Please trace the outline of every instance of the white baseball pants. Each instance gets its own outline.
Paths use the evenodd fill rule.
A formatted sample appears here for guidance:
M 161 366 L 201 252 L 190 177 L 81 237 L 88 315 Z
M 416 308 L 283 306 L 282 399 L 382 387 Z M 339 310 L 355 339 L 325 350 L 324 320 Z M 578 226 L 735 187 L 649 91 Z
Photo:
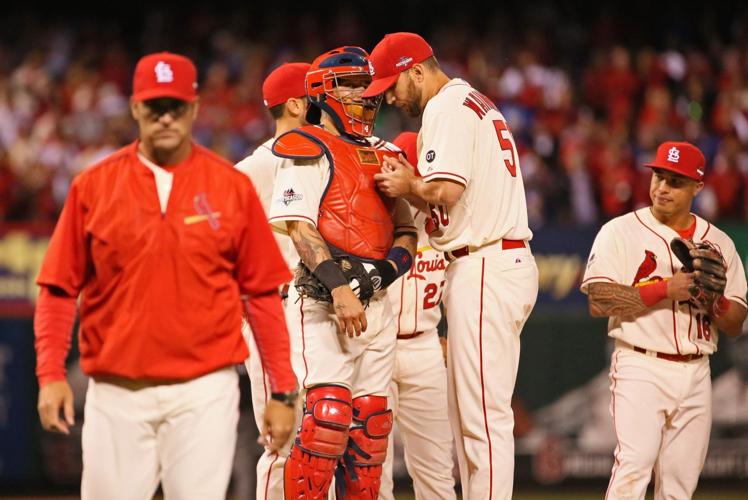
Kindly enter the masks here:
M 499 250 L 492 246 L 455 260 L 447 267 L 447 285 L 444 296 L 448 323 L 448 398 L 450 419 L 454 434 L 464 500 L 483 500 L 510 499 L 512 495 L 514 471 L 514 423 L 511 400 L 519 364 L 521 331 L 535 304 L 538 288 L 538 270 L 529 248 Z
M 396 423 L 403 441 L 406 467 L 412 480 L 416 499 L 431 500 L 446 500 L 455 499 L 453 468 L 453 439 L 447 412 L 447 375 L 441 346 L 435 329 L 414 338 L 397 340 L 395 367 L 388 397 L 388 405 L 393 411 Z M 379 495 L 379 500 L 393 500 L 393 434 L 390 433 L 386 460 L 384 464 Z
M 653 471 L 655 476 L 655 499 L 687 499 L 692 497 L 707 453 L 711 424 L 711 384 L 709 358 L 705 357 L 687 362 L 677 362 L 661 359 L 637 352 L 618 344 L 612 357 L 610 373 L 611 387 L 611 409 L 617 440 L 611 477 L 605 499 L 643 499 Z
M 150 500 L 161 482 L 165 499 L 224 499 L 230 479 L 237 432 L 239 392 L 237 372 L 232 366 L 183 383 L 157 385 L 134 390 L 90 379 L 86 398 L 82 436 L 83 467 L 81 493 L 83 500 Z

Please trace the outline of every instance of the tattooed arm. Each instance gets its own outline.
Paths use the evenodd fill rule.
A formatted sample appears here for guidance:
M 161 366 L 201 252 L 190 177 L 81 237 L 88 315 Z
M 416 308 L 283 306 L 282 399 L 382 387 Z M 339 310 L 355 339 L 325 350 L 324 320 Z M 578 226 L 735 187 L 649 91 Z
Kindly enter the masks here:
M 286 228 L 303 263 L 313 272 L 317 269 L 320 264 L 332 258 L 329 248 L 313 224 L 295 220 L 286 222 Z M 341 331 L 351 337 L 360 335 L 367 327 L 367 322 L 363 306 L 348 284 L 336 287 L 331 291 L 334 311 L 339 321 L 339 327 Z
M 630 317 L 638 315 L 647 310 L 650 306 L 645 303 L 639 288 L 615 283 L 597 282 L 590 284 L 588 288 L 588 299 L 590 315 L 594 317 L 604 317 L 609 316 Z M 692 281 L 692 275 L 688 273 L 678 272 L 666 283 L 666 298 L 672 300 L 688 300 L 691 296 L 687 288 Z
M 321 262 L 333 258 L 326 243 L 319 233 L 314 225 L 306 222 L 292 220 L 286 222 L 287 231 L 303 263 L 313 272 Z

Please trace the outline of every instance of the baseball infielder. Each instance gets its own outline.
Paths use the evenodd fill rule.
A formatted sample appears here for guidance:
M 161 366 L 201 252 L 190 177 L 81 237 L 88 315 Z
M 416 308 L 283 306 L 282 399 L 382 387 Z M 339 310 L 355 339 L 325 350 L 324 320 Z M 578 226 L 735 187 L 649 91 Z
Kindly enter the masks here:
M 284 161 L 290 161 L 273 155 L 271 149 L 275 138 L 297 127 L 304 125 L 307 106 L 305 86 L 305 77 L 310 65 L 306 63 L 287 63 L 280 66 L 270 73 L 263 83 L 263 100 L 275 122 L 275 136 L 262 144 L 249 156 L 237 164 L 236 168 L 251 179 L 265 211 L 269 210 L 277 170 Z M 291 445 L 290 441 L 279 450 L 266 442 L 264 451 L 257 464 L 256 497 L 258 500 L 283 498 L 283 468 Z M 245 362 L 250 381 L 254 416 L 262 438 L 265 439 L 262 416 L 268 399 L 272 397 L 268 378 L 258 356 L 251 354 L 256 352 L 255 343 L 249 324 L 244 323 L 242 331 L 250 348 L 250 355 Z M 294 267 L 298 261 L 298 256 L 288 236 L 275 232 L 274 236 L 289 268 Z M 291 338 L 291 356 L 294 372 L 299 373 L 301 348 Z M 287 293 L 287 284 L 281 293 Z M 296 413 L 301 414 L 299 404 Z
M 614 219 L 602 227 L 593 245 L 581 289 L 588 297 L 592 316 L 609 316 L 608 335 L 617 340 L 610 368 L 611 412 L 617 439 L 614 464 L 606 496 L 611 499 L 643 499 L 651 476 L 655 473 L 655 498 L 691 498 L 706 456 L 711 424 L 711 389 L 709 357 L 716 350 L 718 329 L 730 335 L 738 335 L 746 315 L 746 278 L 741 261 L 730 238 L 709 222 L 690 213 L 693 198 L 702 189 L 705 164 L 704 156 L 694 145 L 681 142 L 665 142 L 658 148 L 655 160 L 647 166 L 653 168 L 650 190 L 652 205 Z M 726 278 L 723 295 L 707 305 L 697 300 L 705 271 L 685 272 L 680 268 L 687 264 L 675 255 L 670 243 L 674 238 L 711 243 L 722 253 Z M 694 261 L 694 269 L 704 264 Z
M 373 178 L 386 155 L 392 155 L 397 149 L 370 137 L 380 101 L 360 98 L 372 75 L 367 53 L 358 47 L 342 47 L 318 56 L 307 74 L 306 87 L 310 104 L 307 120 L 321 125 L 301 127 L 278 138 L 272 147 L 275 155 L 295 160 L 279 169 L 271 202 L 270 221 L 280 229 L 288 232 L 301 258 L 294 287 L 290 289 L 286 316 L 302 346 L 303 372 L 300 379 L 306 392 L 303 420 L 284 469 L 285 499 L 325 497 L 336 467 L 341 460 L 342 479 L 335 482 L 341 497 L 376 498 L 392 420 L 386 396 L 394 361 L 395 327 L 385 288 L 410 268 L 416 245 L 415 228 L 406 202 L 392 203 L 377 193 Z M 353 289 L 371 292 L 366 310 Z M 356 283 L 348 282 L 347 271 L 364 268 Z M 314 290 L 327 292 L 327 299 L 312 295 Z
M 394 197 L 403 196 L 431 215 L 435 228 L 430 234 L 431 247 L 444 252 L 448 261 L 446 286 L 443 297 L 450 331 L 459 333 L 448 336 L 448 378 L 450 419 L 455 437 L 464 499 L 511 498 L 514 457 L 512 398 L 519 358 L 521 330 L 535 303 L 538 285 L 538 272 L 528 244 L 532 234 L 528 227 L 524 189 L 515 145 L 503 116 L 489 100 L 461 79 L 450 79 L 441 71 L 430 47 L 420 36 L 409 32 L 386 35 L 371 54 L 375 75 L 364 96 L 386 93 L 386 100 L 413 116 L 423 113 L 418 163 L 422 178 L 416 176 L 405 159 L 387 161 L 383 172 L 376 176 L 380 190 Z
M 445 273 L 446 265 L 443 254 L 430 247 L 426 230 L 431 221 L 425 213 L 413 209 L 413 214 L 419 237 L 417 253 L 411 270 L 388 288 L 388 294 L 396 320 L 397 338 L 395 366 L 388 396 L 388 403 L 403 440 L 406 467 L 412 479 L 416 499 L 454 499 L 453 456 L 453 443 L 447 410 L 447 376 L 443 353 L 437 333 L 437 326 L 441 318 L 440 304 L 446 281 Z M 391 434 L 382 476 L 379 498 L 393 500 L 393 450 Z M 417 134 L 413 132 L 403 132 L 392 142 L 411 158 L 415 158 Z

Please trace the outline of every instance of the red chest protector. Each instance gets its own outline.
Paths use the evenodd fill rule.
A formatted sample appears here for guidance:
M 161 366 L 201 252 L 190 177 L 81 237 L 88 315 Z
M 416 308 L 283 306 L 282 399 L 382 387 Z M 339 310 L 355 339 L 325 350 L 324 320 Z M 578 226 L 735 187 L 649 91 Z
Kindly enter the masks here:
M 354 256 L 373 259 L 384 259 L 392 245 L 394 227 L 392 221 L 394 201 L 381 195 L 377 189 L 373 176 L 380 171 L 383 158 L 388 155 L 395 156 L 395 152 L 370 146 L 349 142 L 316 126 L 304 126 L 280 136 L 273 145 L 273 153 L 278 156 L 296 159 L 315 159 L 326 155 L 330 164 L 330 179 L 322 196 L 317 224 L 318 231 L 327 243 Z

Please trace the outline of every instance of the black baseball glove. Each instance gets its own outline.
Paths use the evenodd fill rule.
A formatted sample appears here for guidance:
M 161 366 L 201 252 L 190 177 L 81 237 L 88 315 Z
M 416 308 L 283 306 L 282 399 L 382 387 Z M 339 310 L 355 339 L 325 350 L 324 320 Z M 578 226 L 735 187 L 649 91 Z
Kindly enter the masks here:
M 693 282 L 689 290 L 693 301 L 698 308 L 708 313 L 714 310 L 714 305 L 724 293 L 726 284 L 726 266 L 723 255 L 716 246 L 709 242 L 703 242 L 695 243 L 691 240 L 675 237 L 669 245 L 674 253 L 681 262 L 685 271 L 693 274 Z
M 358 298 L 365 306 L 378 288 L 372 279 L 372 277 L 362 263 L 352 258 L 346 257 L 336 257 L 335 261 L 341 269 L 351 288 Z M 295 271 L 295 287 L 301 297 L 310 298 L 314 300 L 332 303 L 333 302 L 330 290 L 312 273 L 306 265 L 300 262 Z

